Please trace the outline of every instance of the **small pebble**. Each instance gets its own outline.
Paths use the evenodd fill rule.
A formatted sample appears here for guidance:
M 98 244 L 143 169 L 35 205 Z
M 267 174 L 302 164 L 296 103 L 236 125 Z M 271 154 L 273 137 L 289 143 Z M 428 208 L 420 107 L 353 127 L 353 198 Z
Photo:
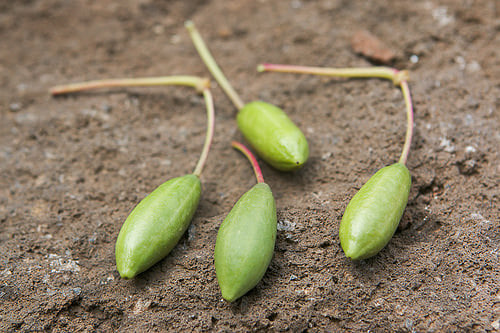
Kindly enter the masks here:
M 467 160 L 463 163 L 459 165 L 459 169 L 460 173 L 466 175 L 470 175 L 476 172 L 477 170 L 477 163 L 476 161 L 471 159 L 472 160 Z
M 11 103 L 9 106 L 10 111 L 15 112 L 19 111 L 22 107 L 23 106 L 19 103 Z
M 480 64 L 476 61 L 472 61 L 466 66 L 466 70 L 470 72 L 476 72 L 480 70 L 481 70 L 481 68 Z
M 323 161 L 328 159 L 333 155 L 332 152 L 328 152 L 322 155 L 322 159 Z
M 449 153 L 451 153 L 455 152 L 455 146 L 451 144 L 451 140 L 448 139 L 444 137 L 441 138 L 440 146 L 443 150 Z
M 177 44 L 181 41 L 181 37 L 178 35 L 174 35 L 170 38 L 170 42 L 173 44 Z
M 188 241 L 191 241 L 195 239 L 196 235 L 196 228 L 194 224 L 190 224 L 189 228 L 188 229 Z
M 151 305 L 152 302 L 149 300 L 145 300 L 139 299 L 136 303 L 133 310 L 133 314 L 137 315 L 147 310 L 148 310 Z
M 157 35 L 159 35 L 163 33 L 164 31 L 164 27 L 161 25 L 158 24 L 153 27 L 153 32 Z
M 467 146 L 465 149 L 465 153 L 468 154 L 475 153 L 477 151 L 476 148 L 475 148 L 472 146 Z
M 296 224 L 295 222 L 291 222 L 285 219 L 286 220 L 282 220 L 278 221 L 277 226 L 277 230 L 282 231 L 293 231 L 295 228 Z

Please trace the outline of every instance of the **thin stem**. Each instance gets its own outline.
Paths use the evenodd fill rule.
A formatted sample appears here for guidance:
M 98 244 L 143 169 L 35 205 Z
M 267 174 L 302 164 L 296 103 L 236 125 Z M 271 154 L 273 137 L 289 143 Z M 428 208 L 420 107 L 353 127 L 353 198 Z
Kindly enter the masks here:
M 301 74 L 309 74 L 325 76 L 330 76 L 352 78 L 372 78 L 374 77 L 392 80 L 395 85 L 400 85 L 401 82 L 409 79 L 407 71 L 399 71 L 393 68 L 387 67 L 348 68 L 324 68 L 320 67 L 298 66 L 291 65 L 269 64 L 258 64 L 257 70 L 260 72 L 264 72 L 268 71 L 273 72 L 294 73 Z
M 353 78 L 372 78 L 372 77 L 388 79 L 392 81 L 396 86 L 400 86 L 404 97 L 406 107 L 407 119 L 407 128 L 405 140 L 399 163 L 406 164 L 412 140 L 414 119 L 412 102 L 409 87 L 407 82 L 409 79 L 409 73 L 405 70 L 400 71 L 396 69 L 388 67 L 347 68 L 328 68 L 301 66 L 273 64 L 261 64 L 256 68 L 260 73 L 265 71 L 276 72 L 319 75 L 324 76 L 329 76 Z
M 102 88 L 123 87 L 146 86 L 180 85 L 194 87 L 199 92 L 203 92 L 210 84 L 208 79 L 192 76 L 165 76 L 163 77 L 131 78 L 113 79 L 96 80 L 57 86 L 50 89 L 50 94 L 54 96 L 64 94 L 65 94 Z
M 189 20 L 185 22 L 185 26 L 189 33 L 194 45 L 198 52 L 202 60 L 226 94 L 230 98 L 232 102 L 236 107 L 239 111 L 244 105 L 244 103 L 240 97 L 233 88 L 217 64 L 215 60 L 208 49 L 201 36 L 195 26 L 193 22 Z
M 232 141 L 232 147 L 238 150 L 244 154 L 247 157 L 251 164 L 254 170 L 256 177 L 258 183 L 264 183 L 264 180 L 262 172 L 258 163 L 255 157 L 252 153 L 247 147 L 240 143 L 236 141 Z
M 404 145 L 399 162 L 399 163 L 406 164 L 407 159 L 409 152 L 411 144 L 413 132 L 414 116 L 412 101 L 409 88 L 407 81 L 401 81 L 401 89 L 405 100 L 407 115 L 407 128 L 405 140 Z
M 206 89 L 203 90 L 203 95 L 205 99 L 206 108 L 207 112 L 207 127 L 206 136 L 203 148 L 198 162 L 193 172 L 197 177 L 200 177 L 203 168 L 207 160 L 208 154 L 213 138 L 215 122 L 214 111 L 214 105 L 212 95 L 207 87 Z
M 134 78 L 97 80 L 71 84 L 58 86 L 51 88 L 50 92 L 53 96 L 58 95 L 71 93 L 101 88 L 120 87 L 149 86 L 177 85 L 190 86 L 203 94 L 205 101 L 207 113 L 207 128 L 205 142 L 198 162 L 193 172 L 199 178 L 206 162 L 208 154 L 213 138 L 215 118 L 214 113 L 214 105 L 212 96 L 209 90 L 210 81 L 205 79 L 194 76 L 166 76 L 164 77 Z

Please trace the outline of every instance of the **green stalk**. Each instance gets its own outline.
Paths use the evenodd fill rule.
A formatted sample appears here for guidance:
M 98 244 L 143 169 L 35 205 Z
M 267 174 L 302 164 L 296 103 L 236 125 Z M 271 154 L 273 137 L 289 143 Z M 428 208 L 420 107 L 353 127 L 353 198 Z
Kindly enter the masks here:
M 407 81 L 402 81 L 400 86 L 405 100 L 407 115 L 407 128 L 405 140 L 404 145 L 399 162 L 399 163 L 406 164 L 406 163 L 410 148 L 413 134 L 414 114 L 410 92 L 409 87 Z
M 50 89 L 49 93 L 53 96 L 103 88 L 124 87 L 153 86 L 176 85 L 189 86 L 194 88 L 199 92 L 203 92 L 210 84 L 208 79 L 192 76 L 165 76 L 161 77 L 133 78 L 112 79 L 96 80 L 63 85 L 56 86 Z
M 155 86 L 174 85 L 189 86 L 194 88 L 203 94 L 205 101 L 207 113 L 207 128 L 205 142 L 198 162 L 193 172 L 199 178 L 206 162 L 211 144 L 213 139 L 215 122 L 213 97 L 209 90 L 210 82 L 208 79 L 201 78 L 194 76 L 164 76 L 162 77 L 132 78 L 96 80 L 57 86 L 50 89 L 50 93 L 54 96 L 96 89 L 102 88 L 123 87 Z
M 203 148 L 198 162 L 193 172 L 194 175 L 200 177 L 203 168 L 207 160 L 208 154 L 213 138 L 215 120 L 214 113 L 214 108 L 213 99 L 211 94 L 208 88 L 203 90 L 203 94 L 205 99 L 207 114 L 207 127 L 206 136 Z
M 247 157 L 251 164 L 253 168 L 258 183 L 264 183 L 264 180 L 262 172 L 258 163 L 255 157 L 252 153 L 247 147 L 240 143 L 236 141 L 232 141 L 232 147 L 238 150 L 244 154 Z
M 202 60 L 205 64 L 209 70 L 226 94 L 239 111 L 245 104 L 229 82 L 218 65 L 208 49 L 202 38 L 200 34 L 196 28 L 193 22 L 189 20 L 185 22 L 185 26 L 189 33 L 194 45 L 198 52 Z
M 267 72 L 265 71 L 275 72 L 305 74 L 352 78 L 382 78 L 391 80 L 396 86 L 400 86 L 405 101 L 407 118 L 407 127 L 405 140 L 399 163 L 406 164 L 412 140 L 414 119 L 412 101 L 408 84 L 409 76 L 408 71 L 404 70 L 400 71 L 396 69 L 387 67 L 348 68 L 327 68 L 289 65 L 271 64 L 259 64 L 257 70 L 260 72 Z

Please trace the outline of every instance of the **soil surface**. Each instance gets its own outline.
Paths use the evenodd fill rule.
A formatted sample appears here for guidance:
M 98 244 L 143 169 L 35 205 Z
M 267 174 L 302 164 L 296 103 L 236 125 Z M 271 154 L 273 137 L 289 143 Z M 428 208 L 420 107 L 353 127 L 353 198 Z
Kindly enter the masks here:
M 192 331 L 389 332 L 497 332 L 500 324 L 499 206 L 500 6 L 495 0 L 401 1 L 293 0 L 187 1 L 133 0 L 120 1 L 76 0 L 27 0 L 0 2 L 0 331 L 108 332 Z M 212 84 L 216 107 L 216 130 L 213 147 L 201 178 L 203 189 L 200 205 L 188 231 L 168 257 L 133 280 L 121 280 L 115 267 L 114 244 L 121 225 L 133 207 L 163 181 L 192 172 L 202 147 L 206 123 L 203 99 L 193 89 L 182 87 L 115 89 L 51 98 L 47 90 L 54 85 L 92 79 L 187 74 L 209 77 L 182 23 L 192 18 L 226 74 L 245 102 L 260 99 L 282 107 L 307 136 L 311 150 L 309 162 L 296 173 L 281 173 L 261 162 L 265 178 L 275 194 L 278 214 L 278 233 L 274 258 L 262 281 L 244 297 L 231 304 L 221 299 L 212 261 L 218 227 L 238 198 L 256 182 L 247 159 L 230 147 L 230 140 L 244 141 L 235 124 L 236 110 L 216 83 Z M 350 80 L 277 73 L 256 73 L 256 64 L 263 62 L 335 67 L 374 66 L 374 60 L 353 49 L 353 37 L 360 33 L 376 37 L 385 50 L 387 65 L 411 71 L 410 87 L 415 105 L 415 135 L 408 161 L 413 183 L 407 208 L 394 238 L 376 257 L 355 263 L 344 256 L 337 233 L 344 209 L 352 196 L 377 170 L 398 160 L 405 136 L 406 117 L 401 91 L 387 80 L 369 79 Z

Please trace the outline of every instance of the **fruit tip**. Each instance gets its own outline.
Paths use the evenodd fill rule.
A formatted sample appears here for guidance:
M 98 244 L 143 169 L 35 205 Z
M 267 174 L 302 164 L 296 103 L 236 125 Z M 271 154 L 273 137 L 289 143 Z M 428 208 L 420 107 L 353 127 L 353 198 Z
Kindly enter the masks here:
M 187 29 L 192 29 L 194 26 L 194 24 L 192 20 L 186 20 L 184 24 Z
M 137 274 L 133 269 L 129 268 L 125 268 L 121 267 L 120 269 L 117 269 L 119 274 L 122 279 L 126 280 L 130 280 L 134 278 Z
M 265 64 L 259 64 L 257 67 L 257 71 L 260 72 L 264 72 L 266 71 Z
M 126 274 L 120 274 L 120 277 L 124 280 L 131 280 L 134 276 Z

